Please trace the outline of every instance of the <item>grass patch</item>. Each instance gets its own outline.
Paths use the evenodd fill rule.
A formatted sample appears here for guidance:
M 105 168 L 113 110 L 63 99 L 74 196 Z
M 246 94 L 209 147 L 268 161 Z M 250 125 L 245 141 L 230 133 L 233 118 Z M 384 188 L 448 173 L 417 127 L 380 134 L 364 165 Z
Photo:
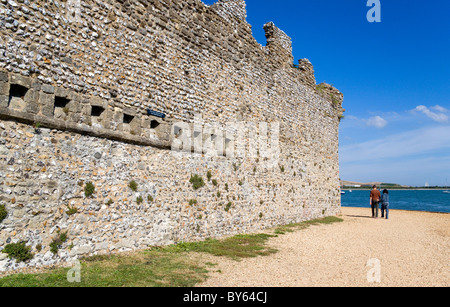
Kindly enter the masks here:
M 304 222 L 286 225 L 277 227 L 274 232 L 276 234 L 284 234 L 287 232 L 293 232 L 299 230 L 305 229 L 312 225 L 326 224 L 330 224 L 338 222 L 343 222 L 343 219 L 334 216 L 330 216 L 328 217 L 322 218 L 308 221 L 304 221 Z
M 177 245 L 172 246 L 167 249 L 170 252 L 199 252 L 208 253 L 217 256 L 222 256 L 237 260 L 245 258 L 269 255 L 278 251 L 272 248 L 268 248 L 265 244 L 268 239 L 276 236 L 267 234 L 258 234 L 256 235 L 240 235 L 222 240 L 209 239 L 201 242 L 187 243 L 180 243 Z
M 94 256 L 93 259 L 84 259 L 81 263 L 81 283 L 69 283 L 67 280 L 67 273 L 71 268 L 61 268 L 51 270 L 45 273 L 35 274 L 19 274 L 7 276 L 0 279 L 0 287 L 112 287 L 191 287 L 200 282 L 205 281 L 207 271 L 203 265 L 200 265 L 182 254 L 167 253 L 163 250 L 154 250 L 144 251 L 126 255 Z

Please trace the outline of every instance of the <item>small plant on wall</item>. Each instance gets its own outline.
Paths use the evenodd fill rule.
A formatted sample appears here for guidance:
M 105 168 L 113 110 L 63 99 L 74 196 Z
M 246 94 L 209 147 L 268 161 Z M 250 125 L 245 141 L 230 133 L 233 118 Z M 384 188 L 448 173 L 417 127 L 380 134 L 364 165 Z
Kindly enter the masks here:
M 190 179 L 190 182 L 193 186 L 194 190 L 197 190 L 201 188 L 205 185 L 204 181 L 202 177 L 196 174 L 194 175 L 192 175 Z
M 132 191 L 136 192 L 138 188 L 138 184 L 133 180 L 129 182 L 128 186 Z
M 6 218 L 8 213 L 6 209 L 5 205 L 0 205 L 0 223 Z
M 41 133 L 40 126 L 41 128 L 41 123 L 37 122 L 36 121 L 33 125 L 33 127 L 35 130 L 35 134 L 39 134 Z
M 58 237 L 53 238 L 52 242 L 50 244 L 50 250 L 53 254 L 57 254 L 59 249 L 60 247 L 61 249 L 62 244 L 66 242 L 68 238 L 67 237 L 67 232 L 62 232 L 64 233 L 58 233 Z
M 27 246 L 26 247 L 26 242 L 19 242 L 17 243 L 12 243 L 5 246 L 5 247 L 2 251 L 3 253 L 7 253 L 9 258 L 11 259 L 15 259 L 19 262 L 24 262 L 33 258 L 34 256 L 31 252 L 31 248 Z
M 84 189 L 85 195 L 87 197 L 91 197 L 95 192 L 95 187 L 92 182 L 87 182 Z
M 78 209 L 76 207 L 72 206 L 72 207 L 68 205 L 67 208 L 68 206 L 68 211 L 67 209 L 66 214 L 70 216 L 75 214 L 78 213 Z
M 143 197 L 142 196 L 138 196 L 136 200 L 137 205 L 138 204 L 141 204 L 143 201 Z

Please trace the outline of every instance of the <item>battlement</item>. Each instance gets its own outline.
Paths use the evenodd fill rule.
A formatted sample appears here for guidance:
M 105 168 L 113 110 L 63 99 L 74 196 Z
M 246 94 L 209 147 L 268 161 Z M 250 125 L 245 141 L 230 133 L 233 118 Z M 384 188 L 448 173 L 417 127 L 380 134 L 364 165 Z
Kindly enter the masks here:
M 247 15 L 246 4 L 244 0 L 218 0 L 212 7 L 219 15 L 229 22 L 231 22 L 235 19 L 242 22 L 246 22 Z
M 293 62 L 292 47 L 292 41 L 290 37 L 284 32 L 275 26 L 273 22 L 270 22 L 264 25 L 265 34 L 267 41 L 267 46 L 266 46 L 269 50 L 269 54 L 283 64 L 288 66 L 292 66 Z

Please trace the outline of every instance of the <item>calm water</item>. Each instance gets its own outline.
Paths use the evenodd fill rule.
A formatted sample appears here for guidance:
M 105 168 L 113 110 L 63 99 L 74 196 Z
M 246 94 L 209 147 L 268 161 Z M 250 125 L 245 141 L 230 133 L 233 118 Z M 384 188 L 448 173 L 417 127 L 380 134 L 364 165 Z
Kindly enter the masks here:
M 390 209 L 421 211 L 442 212 L 450 213 L 450 193 L 444 193 L 444 190 L 389 190 L 390 200 Z M 343 190 L 347 193 L 341 196 L 341 203 L 343 207 L 363 207 L 370 208 L 369 203 L 369 195 L 370 191 L 366 190 L 353 190 L 350 194 L 349 190 Z

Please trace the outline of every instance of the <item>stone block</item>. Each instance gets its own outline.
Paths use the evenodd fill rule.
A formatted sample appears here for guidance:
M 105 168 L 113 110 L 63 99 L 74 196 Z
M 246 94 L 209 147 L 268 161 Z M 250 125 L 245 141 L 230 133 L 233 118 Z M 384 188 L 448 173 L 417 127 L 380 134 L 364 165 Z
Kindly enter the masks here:
M 127 248 L 131 249 L 132 247 L 133 249 L 133 242 L 131 240 L 127 239 L 123 239 L 117 243 L 116 244 L 114 247 L 114 249 Z
M 8 74 L 7 72 L 0 71 L 0 82 L 7 82 L 9 81 Z
M 91 251 L 92 250 L 91 246 L 87 245 L 82 245 L 84 246 L 76 246 L 70 251 L 70 255 L 71 257 L 75 256 L 88 255 Z
M 141 118 L 136 116 L 135 117 L 129 125 L 130 127 L 130 133 L 134 135 L 140 136 L 141 134 Z
M 39 100 L 39 92 L 38 92 L 31 88 L 32 89 L 29 89 L 24 97 L 24 99 L 25 103 L 38 102 Z
M 46 94 L 42 92 L 41 92 L 39 96 L 39 103 L 41 107 L 41 111 L 42 115 L 49 117 L 53 117 L 54 113 L 54 106 L 55 96 L 52 94 Z
M 7 108 L 9 103 L 9 96 L 4 95 L 0 95 L 0 107 L 2 107 Z
M 108 105 L 106 100 L 96 97 L 90 97 L 89 102 L 92 106 L 96 106 L 103 107 L 106 111 L 107 105 Z
M 109 246 L 108 242 L 104 242 L 96 244 L 95 249 L 95 251 L 106 251 L 108 248 L 108 244 Z
M 27 88 L 31 88 L 32 83 L 31 78 L 16 74 L 11 74 L 10 79 L 10 83 L 13 84 L 17 84 Z
M 40 107 L 37 101 L 30 101 L 29 103 L 28 101 L 26 108 L 26 112 L 33 114 L 38 114 L 39 112 Z
M 23 98 L 17 97 L 12 97 L 10 101 L 9 102 L 9 108 L 10 108 L 16 111 L 24 111 L 26 107 L 26 103 Z
M 160 140 L 166 142 L 170 142 L 171 140 L 171 125 L 167 124 L 168 123 L 163 123 L 162 125 L 161 123 L 156 132 L 157 135 Z
M 0 95 L 9 95 L 9 92 L 10 88 L 9 83 L 1 81 L 0 82 Z
M 66 98 L 70 99 L 71 95 L 73 92 L 73 91 L 65 89 L 66 88 L 56 87 L 55 90 L 55 96 Z
M 41 83 L 36 80 L 33 80 L 32 83 L 31 88 L 37 92 L 39 92 L 40 91 L 42 86 Z
M 71 110 L 69 113 L 69 120 L 74 123 L 79 123 L 79 122 L 81 118 L 81 114 L 79 112 L 73 111 Z
M 46 84 L 45 84 L 41 86 L 41 89 L 44 93 L 49 94 L 54 94 L 55 92 L 55 88 L 53 86 Z

